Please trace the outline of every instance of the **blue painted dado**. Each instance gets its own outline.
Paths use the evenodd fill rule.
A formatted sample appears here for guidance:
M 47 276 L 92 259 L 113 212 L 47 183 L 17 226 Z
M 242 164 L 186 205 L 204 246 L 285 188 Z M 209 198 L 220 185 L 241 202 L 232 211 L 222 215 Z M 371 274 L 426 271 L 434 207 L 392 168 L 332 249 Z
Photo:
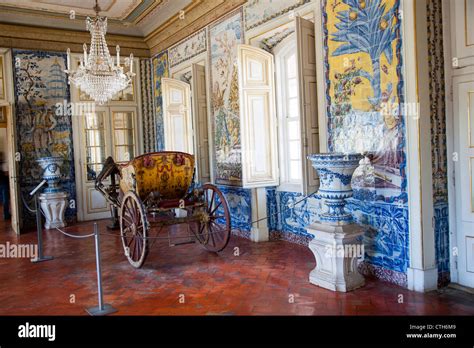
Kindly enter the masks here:
M 396 205 L 388 203 L 362 201 L 352 198 L 348 200 L 347 207 L 354 217 L 357 223 L 367 227 L 367 230 L 364 236 L 365 256 L 365 261 L 373 265 L 397 272 L 406 273 L 409 263 L 409 241 L 408 208 L 404 205 Z
M 247 232 L 251 230 L 251 219 L 252 215 L 251 208 L 251 190 L 239 187 L 231 186 L 218 185 L 218 187 L 222 192 L 226 198 L 229 208 L 231 216 L 231 224 L 232 228 Z
M 364 237 L 365 253 L 365 261 L 374 266 L 382 268 L 399 273 L 398 278 L 406 278 L 405 274 L 409 265 L 408 230 L 408 208 L 404 205 L 395 205 L 390 203 L 361 201 L 350 197 L 346 206 L 347 210 L 351 212 L 356 222 L 366 227 L 367 231 Z M 319 197 L 314 195 L 291 208 L 291 206 L 303 198 L 303 195 L 299 193 L 278 191 L 274 188 L 267 188 L 267 211 L 269 218 L 269 230 L 286 234 L 285 239 L 289 239 L 304 242 L 313 238 L 306 231 L 306 227 L 313 222 L 318 221 L 323 208 Z M 296 236 L 287 236 L 292 233 Z
M 447 203 L 440 203 L 434 205 L 435 234 L 436 256 L 438 271 L 441 277 L 445 276 L 445 274 L 449 274 L 450 270 L 450 264 L 449 260 L 450 256 L 449 239 L 449 208 Z
M 321 202 L 320 198 L 313 195 L 306 200 L 299 202 L 303 197 L 301 193 L 279 191 L 274 187 L 266 189 L 267 201 L 267 206 L 268 226 L 271 234 L 279 233 L 281 238 L 304 244 L 314 237 L 306 231 L 306 227 L 310 224 L 318 220 L 321 209 Z

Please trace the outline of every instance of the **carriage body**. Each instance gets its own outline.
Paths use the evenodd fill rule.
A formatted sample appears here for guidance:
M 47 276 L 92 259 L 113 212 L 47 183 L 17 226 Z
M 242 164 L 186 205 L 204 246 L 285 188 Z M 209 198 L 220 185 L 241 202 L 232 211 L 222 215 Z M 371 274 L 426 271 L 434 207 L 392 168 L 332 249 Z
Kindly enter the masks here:
M 168 201 L 169 200 L 184 199 L 193 184 L 194 164 L 194 156 L 186 153 L 165 151 L 145 154 L 137 157 L 125 164 L 118 167 L 121 173 L 120 188 L 124 194 L 134 189 L 142 201 L 145 201 L 150 194 L 154 192 L 159 193 L 161 199 Z
M 202 185 L 194 181 L 195 165 L 194 156 L 183 152 L 164 151 L 141 155 L 124 164 L 116 164 L 110 156 L 106 161 L 104 168 L 96 180 L 96 189 L 103 194 L 110 204 L 118 210 L 118 217 L 125 254 L 132 266 L 138 268 L 142 266 L 148 253 L 149 239 L 159 238 L 150 236 L 150 230 L 158 228 L 158 233 L 164 228 L 170 225 L 181 224 L 187 224 L 187 230 L 192 241 L 201 243 L 207 250 L 217 252 L 224 249 L 230 239 L 230 216 L 228 206 L 225 198 L 221 191 L 214 185 L 207 183 Z M 111 176 L 109 187 L 103 184 Z

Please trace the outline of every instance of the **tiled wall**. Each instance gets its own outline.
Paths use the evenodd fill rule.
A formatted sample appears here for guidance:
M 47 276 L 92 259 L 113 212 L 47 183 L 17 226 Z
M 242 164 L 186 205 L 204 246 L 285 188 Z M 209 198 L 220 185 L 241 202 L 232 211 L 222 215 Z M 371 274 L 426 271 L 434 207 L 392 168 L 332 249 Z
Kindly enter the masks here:
M 345 1 L 323 0 L 322 5 L 325 58 L 326 95 L 329 139 L 329 150 L 339 152 L 336 136 L 348 133 L 356 125 L 367 127 L 380 127 L 383 131 L 383 137 L 376 143 L 372 160 L 373 168 L 369 175 L 354 174 L 354 185 L 355 194 L 348 207 L 352 211 L 358 222 L 368 227 L 364 240 L 366 248 L 365 260 L 370 266 L 366 270 L 400 285 L 406 285 L 406 271 L 409 265 L 408 246 L 408 217 L 406 183 L 405 117 L 409 116 L 403 108 L 396 109 L 392 112 L 386 112 L 384 107 L 402 105 L 404 100 L 402 68 L 401 35 L 400 30 L 401 18 L 399 8 L 401 2 L 393 0 L 369 1 L 349 0 Z
M 156 131 L 156 126 L 153 91 L 153 77 L 151 60 L 147 59 L 140 59 L 140 78 L 141 84 L 140 88 L 141 92 L 141 104 L 143 127 L 144 130 L 143 135 L 144 152 L 155 152 L 157 144 Z
M 446 138 L 446 122 L 445 87 L 443 33 L 442 16 L 442 0 L 427 0 L 428 48 L 430 57 L 429 62 L 430 86 L 429 84 L 430 100 L 432 163 L 433 193 L 434 207 L 436 257 L 438 269 L 438 284 L 441 286 L 448 284 L 450 280 L 449 249 L 449 237 L 448 180 Z
M 156 150 L 159 151 L 164 149 L 164 135 L 162 107 L 162 98 L 161 79 L 164 77 L 169 77 L 169 70 L 168 55 L 167 51 L 164 51 L 152 58 L 153 78 L 153 91 L 155 114 L 156 129 L 152 130 L 156 133 Z M 144 129 L 144 133 L 147 133 L 147 129 Z
M 57 115 L 56 110 L 56 103 L 70 103 L 70 92 L 65 73 L 66 57 L 64 53 L 37 51 L 13 50 L 13 62 L 15 102 L 15 110 L 17 138 L 17 146 L 21 156 L 19 167 L 21 193 L 26 199 L 30 190 L 42 181 L 42 175 L 43 171 L 35 161 L 40 158 L 47 156 L 58 156 L 64 158 L 64 163 L 61 168 L 62 177 L 61 184 L 71 199 L 75 199 L 76 195 L 72 135 L 72 124 L 71 117 L 67 115 Z M 27 226 L 34 224 L 35 217 L 20 205 L 23 223 Z M 68 205 L 66 212 L 67 221 L 75 220 L 77 210 Z
M 320 199 L 314 194 L 306 200 L 301 193 L 279 191 L 274 188 L 267 188 L 267 205 L 268 227 L 270 231 L 270 240 L 276 240 L 281 239 L 305 245 L 314 237 L 306 232 L 305 227 L 318 220 L 321 209 Z
M 360 265 L 362 271 L 402 286 L 407 286 L 406 272 L 409 265 L 409 237 L 407 195 L 405 131 L 405 119 L 410 116 L 411 108 L 404 108 L 404 79 L 403 72 L 400 1 L 396 0 L 321 0 L 327 111 L 329 135 L 328 144 L 331 151 L 336 150 L 335 135 L 359 122 L 367 127 L 382 127 L 384 141 L 378 144 L 372 159 L 373 167 L 369 173 L 355 173 L 354 194 L 348 205 L 358 222 L 368 227 L 364 238 L 366 249 L 365 261 Z M 223 106 L 234 113 L 238 111 L 235 99 L 235 85 L 233 81 L 234 56 L 226 57 L 222 52 L 224 42 L 215 42 L 225 30 L 234 37 L 232 44 L 243 39 L 245 33 L 284 15 L 311 1 L 302 0 L 282 1 L 275 4 L 268 0 L 252 0 L 243 7 L 244 22 L 242 27 L 239 11 L 229 15 L 207 28 L 208 37 L 207 48 L 212 63 L 211 68 L 220 76 L 226 76 L 227 80 L 219 80 L 219 86 L 212 85 L 212 105 L 215 130 L 220 128 L 218 123 L 232 116 L 227 114 L 219 121 L 219 108 Z M 447 199 L 445 202 L 445 138 L 444 107 L 441 103 L 444 93 L 441 87 L 444 76 L 432 75 L 432 99 L 437 102 L 432 110 L 435 208 L 437 258 L 441 276 L 445 277 L 449 268 Z M 306 245 L 311 238 L 304 227 L 316 220 L 321 209 L 320 201 L 316 196 L 300 202 L 301 194 L 279 191 L 274 188 L 267 188 L 267 211 L 271 239 L 283 239 Z M 246 234 L 251 228 L 251 195 L 249 190 L 220 185 L 230 202 L 235 227 Z M 430 39 L 438 58 L 430 66 L 433 75 L 443 64 L 440 54 L 440 0 L 428 0 L 429 24 L 432 31 Z M 235 152 L 238 134 L 219 134 L 218 152 L 221 146 L 227 151 L 227 157 Z M 240 179 L 234 168 L 222 166 L 216 172 L 222 183 L 229 183 L 229 178 Z M 160 65 L 153 63 L 155 76 L 168 74 L 167 62 Z M 196 54 L 192 49 L 177 55 L 177 59 L 182 62 Z M 383 105 L 402 106 L 389 114 L 382 110 Z M 167 50 L 152 59 L 165 59 Z M 155 102 L 159 94 L 159 85 L 155 84 Z M 181 42 L 175 46 L 192 47 Z M 227 50 L 232 50 L 233 45 L 228 45 Z
M 163 148 L 162 118 L 161 111 L 161 77 L 169 77 L 169 68 L 181 64 L 206 51 L 210 62 L 211 96 L 211 104 L 215 147 L 214 150 L 215 166 L 214 170 L 216 181 L 228 200 L 233 219 L 232 224 L 235 232 L 249 238 L 251 227 L 251 190 L 241 188 L 240 140 L 236 59 L 236 44 L 244 42 L 245 31 L 256 28 L 273 20 L 277 19 L 310 2 L 310 0 L 280 0 L 276 2 L 271 0 L 251 0 L 244 6 L 225 16 L 152 58 L 154 81 L 154 94 L 157 128 L 156 136 L 159 150 Z M 290 222 L 291 218 L 285 219 L 288 233 L 292 235 L 291 230 L 295 223 Z M 298 230 L 305 233 L 301 226 Z
M 249 238 L 252 225 L 251 222 L 252 213 L 251 196 L 251 190 L 238 187 L 219 185 L 218 186 L 226 198 L 232 219 L 231 220 L 231 226 L 233 230 L 233 233 Z
M 241 186 L 242 174 L 240 128 L 240 119 L 237 62 L 237 45 L 244 42 L 242 9 L 238 9 L 210 25 L 208 32 L 209 50 L 208 49 L 211 93 L 211 122 L 214 133 L 214 146 L 213 150 L 214 164 L 214 176 L 216 183 L 237 186 Z

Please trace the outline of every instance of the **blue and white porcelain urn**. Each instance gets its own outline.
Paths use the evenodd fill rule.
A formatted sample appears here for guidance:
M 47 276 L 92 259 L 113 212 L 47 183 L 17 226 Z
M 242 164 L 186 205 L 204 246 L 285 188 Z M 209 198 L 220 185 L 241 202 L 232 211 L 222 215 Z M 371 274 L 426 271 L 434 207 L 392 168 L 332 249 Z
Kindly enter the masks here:
M 45 218 L 45 228 L 48 229 L 64 227 L 66 225 L 65 220 L 65 213 L 68 202 L 68 193 L 62 190 L 60 185 L 61 173 L 60 168 L 64 161 L 63 157 L 44 157 L 37 160 L 37 162 L 43 169 L 43 179 L 47 180 L 48 185 L 40 195 L 39 197 L 41 209 L 43 211 Z
M 320 218 L 321 222 L 333 225 L 343 225 L 352 223 L 352 215 L 345 211 L 346 198 L 352 197 L 353 193 L 351 185 L 351 181 L 353 173 L 358 166 L 363 156 L 358 154 L 327 153 L 325 154 L 310 154 L 308 158 L 318 173 L 320 180 L 320 185 L 318 193 L 329 210 L 321 214 Z
M 62 164 L 64 160 L 62 157 L 44 157 L 37 160 L 37 162 L 41 167 L 44 170 L 43 175 L 43 179 L 47 180 L 48 186 L 44 191 L 45 193 L 49 193 L 62 192 L 61 188 L 59 184 L 61 178 L 61 174 L 60 169 Z

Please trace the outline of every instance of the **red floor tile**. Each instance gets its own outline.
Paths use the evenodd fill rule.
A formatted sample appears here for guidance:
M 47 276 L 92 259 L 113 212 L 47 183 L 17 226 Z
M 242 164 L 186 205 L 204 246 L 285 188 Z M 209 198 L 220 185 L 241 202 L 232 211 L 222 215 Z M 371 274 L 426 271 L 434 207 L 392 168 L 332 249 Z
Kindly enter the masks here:
M 253 243 L 245 239 L 233 237 L 227 249 L 218 254 L 209 253 L 197 244 L 169 247 L 167 240 L 158 240 L 151 249 L 144 267 L 138 270 L 132 268 L 124 257 L 120 237 L 103 235 L 101 247 L 105 301 L 118 309 L 117 315 L 406 315 L 440 314 L 465 315 L 474 315 L 474 301 L 453 289 L 423 294 L 415 293 L 391 284 L 368 279 L 365 287 L 349 293 L 337 293 L 309 284 L 308 275 L 314 265 L 314 258 L 308 248 L 282 241 L 263 243 Z M 66 237 L 54 230 L 45 232 L 45 254 L 54 256 L 55 260 L 33 265 L 28 259 L 0 259 L 0 315 L 86 315 L 84 308 L 97 305 L 97 296 L 94 248 L 93 239 L 77 240 Z M 36 243 L 36 236 L 33 232 L 17 237 L 0 222 L 0 243 Z M 92 230 L 92 223 L 84 223 L 67 228 L 68 233 L 87 234 Z M 105 229 L 106 222 L 102 221 L 99 226 L 102 233 L 111 233 Z M 399 294 L 404 296 L 404 304 L 397 303 Z M 233 248 L 240 248 L 240 256 L 234 256 Z M 185 303 L 179 303 L 180 295 L 184 295 Z M 71 295 L 75 295 L 75 303 L 70 302 Z

